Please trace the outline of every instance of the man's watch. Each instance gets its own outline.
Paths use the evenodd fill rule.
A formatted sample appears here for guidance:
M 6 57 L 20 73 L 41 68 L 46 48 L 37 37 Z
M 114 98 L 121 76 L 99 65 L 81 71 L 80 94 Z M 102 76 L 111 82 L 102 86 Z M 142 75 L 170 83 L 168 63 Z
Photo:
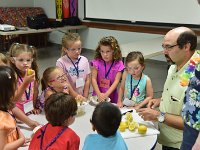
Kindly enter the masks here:
M 165 114 L 167 113 L 161 112 L 160 113 L 160 114 L 157 118 L 160 123 L 163 123 L 165 119 Z

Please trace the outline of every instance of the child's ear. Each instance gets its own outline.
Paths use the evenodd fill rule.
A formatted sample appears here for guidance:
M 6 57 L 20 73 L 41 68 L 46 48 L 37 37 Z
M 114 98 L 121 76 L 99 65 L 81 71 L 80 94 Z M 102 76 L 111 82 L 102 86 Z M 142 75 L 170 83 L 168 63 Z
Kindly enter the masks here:
M 15 61 L 13 57 L 10 57 L 11 64 L 12 62 L 14 65 Z
M 96 129 L 94 125 L 92 123 L 92 130 L 95 131 Z

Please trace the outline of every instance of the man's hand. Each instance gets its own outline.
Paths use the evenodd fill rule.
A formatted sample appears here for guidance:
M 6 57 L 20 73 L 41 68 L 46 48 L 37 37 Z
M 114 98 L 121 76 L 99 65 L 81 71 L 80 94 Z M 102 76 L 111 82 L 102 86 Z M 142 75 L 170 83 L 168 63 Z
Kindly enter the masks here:
M 140 116 L 146 121 L 157 121 L 157 118 L 160 114 L 160 112 L 156 110 L 149 108 L 140 108 L 142 109 L 138 109 L 137 111 L 139 115 Z
M 159 106 L 160 104 L 160 99 L 153 99 L 149 100 L 149 103 L 147 104 L 147 108 L 149 108 L 153 109 Z

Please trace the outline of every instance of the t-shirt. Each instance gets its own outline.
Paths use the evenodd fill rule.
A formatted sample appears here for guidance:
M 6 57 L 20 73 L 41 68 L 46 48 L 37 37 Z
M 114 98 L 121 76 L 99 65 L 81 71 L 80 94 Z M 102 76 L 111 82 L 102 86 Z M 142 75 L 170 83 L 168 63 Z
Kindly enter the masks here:
M 64 127 L 65 126 L 52 126 L 51 124 L 47 124 L 47 128 L 46 125 L 41 128 L 38 130 L 37 130 L 35 134 L 34 134 L 29 146 L 29 150 L 38 150 L 40 149 L 41 137 L 41 132 L 44 131 L 44 130 L 46 126 L 46 129 L 44 133 L 42 148 L 43 149 L 45 149 L 48 144 L 52 142 L 52 141 Z M 79 150 L 80 139 L 78 135 L 71 129 L 68 126 L 66 129 L 57 139 L 48 149 L 49 150 Z
M 90 68 L 89 63 L 87 58 L 83 56 L 79 56 L 77 60 L 72 62 L 67 55 L 65 55 L 57 60 L 56 65 L 57 66 L 63 69 L 63 71 L 67 73 L 68 75 L 68 79 L 73 89 L 78 93 L 82 95 L 83 95 L 84 86 L 83 86 L 76 88 L 76 83 L 77 79 L 82 78 L 85 82 L 87 75 L 89 75 L 91 71 L 90 72 Z M 78 75 L 77 73 L 78 70 Z
M 131 74 L 127 74 L 125 83 L 124 98 L 132 99 L 136 104 L 138 104 L 142 102 L 146 97 L 146 85 L 148 77 L 147 75 L 142 75 L 141 79 L 140 80 L 136 80 L 132 78 L 132 83 L 131 82 L 131 78 L 132 76 Z M 132 84 L 132 91 L 134 89 L 133 95 L 131 95 L 131 85 Z
M 124 140 L 119 132 L 115 132 L 117 133 L 113 136 L 107 137 L 108 138 L 101 136 L 103 135 L 97 134 L 90 134 L 86 137 L 83 148 L 82 150 L 128 150 L 127 146 Z
M 109 89 L 105 87 L 100 87 L 100 83 L 101 79 L 104 79 L 105 77 L 105 73 L 106 75 L 108 73 L 108 74 L 106 78 L 110 80 L 110 86 L 112 85 L 115 80 L 115 78 L 118 72 L 119 72 L 123 71 L 124 67 L 123 63 L 120 59 L 120 61 L 114 61 L 113 66 L 111 61 L 111 63 L 106 63 L 106 68 L 105 65 L 104 61 L 100 59 L 95 59 L 97 60 L 92 60 L 91 62 L 91 66 L 94 66 L 97 70 L 98 71 L 97 78 L 97 82 L 99 89 L 102 93 L 104 93 Z M 117 88 L 109 95 L 109 99 L 110 98 L 112 103 L 117 103 L 118 97 L 118 95 Z M 96 95 L 95 91 L 93 91 L 93 96 Z M 109 74 L 108 71 L 110 68 L 110 70 Z M 111 66 L 112 64 L 112 68 Z
M 21 98 L 16 102 L 16 106 L 24 112 L 24 104 L 29 103 L 27 102 L 33 101 L 34 87 L 34 81 L 29 84 L 29 85 L 26 89 L 26 90 L 23 94 Z M 23 79 L 24 78 L 19 79 L 21 78 L 18 78 L 18 87 L 21 86 Z
M 18 138 L 18 132 L 16 128 L 16 122 L 14 118 L 7 112 L 1 111 L 0 109 L 0 130 L 6 130 L 8 134 L 7 135 L 7 139 L 6 143 L 9 143 L 17 140 Z

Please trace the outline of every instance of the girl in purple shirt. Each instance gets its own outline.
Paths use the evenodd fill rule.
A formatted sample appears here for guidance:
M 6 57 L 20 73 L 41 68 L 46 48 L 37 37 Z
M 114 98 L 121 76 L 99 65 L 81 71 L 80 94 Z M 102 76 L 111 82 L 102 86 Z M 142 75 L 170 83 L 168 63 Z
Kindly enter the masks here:
M 92 76 L 93 96 L 97 95 L 96 96 L 98 97 L 98 101 L 103 101 L 107 99 L 108 98 L 110 98 L 112 103 L 117 103 L 118 95 L 117 91 L 117 87 L 121 78 L 124 67 L 122 60 L 122 56 L 120 48 L 118 42 L 114 37 L 110 36 L 106 37 L 103 37 L 100 41 L 96 49 L 94 60 L 91 61 L 92 71 Z

